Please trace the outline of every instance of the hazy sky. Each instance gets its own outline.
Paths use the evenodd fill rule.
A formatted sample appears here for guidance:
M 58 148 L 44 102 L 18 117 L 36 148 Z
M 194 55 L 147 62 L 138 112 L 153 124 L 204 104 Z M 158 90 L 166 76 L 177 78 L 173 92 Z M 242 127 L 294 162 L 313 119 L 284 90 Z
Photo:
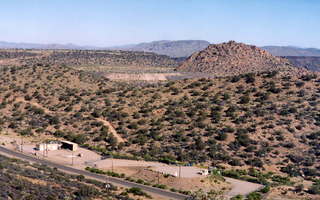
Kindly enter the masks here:
M 216 43 L 233 40 L 259 45 L 291 45 L 305 47 L 315 47 L 320 48 L 320 0 L 0 0 L 0 41 L 44 43 L 72 43 L 83 45 L 107 46 L 161 40 L 201 39 Z

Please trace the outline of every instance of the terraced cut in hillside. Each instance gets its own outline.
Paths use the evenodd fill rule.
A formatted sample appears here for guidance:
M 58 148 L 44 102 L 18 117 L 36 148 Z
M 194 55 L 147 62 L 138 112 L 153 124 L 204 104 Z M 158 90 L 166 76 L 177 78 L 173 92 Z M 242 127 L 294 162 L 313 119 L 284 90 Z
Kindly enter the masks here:
M 209 45 L 206 49 L 200 51 L 193 54 L 184 62 L 178 67 L 178 71 L 201 72 L 213 73 L 217 76 L 225 76 L 236 75 L 244 73 L 260 72 L 267 71 L 291 71 L 296 69 L 292 68 L 287 60 L 279 57 L 272 56 L 270 53 L 255 46 L 247 45 L 242 43 L 238 43 L 231 41 L 227 43 Z
M 111 82 L 105 79 L 65 67 L 36 65 L 38 66 L 3 68 L 0 75 L 0 125 L 3 130 L 12 130 L 26 136 L 48 134 L 67 139 L 93 150 L 120 158 L 128 157 L 134 159 L 157 160 L 170 163 L 201 163 L 219 168 L 224 175 L 253 181 L 276 187 L 285 185 L 291 193 L 301 193 L 304 197 L 319 198 L 320 188 L 319 158 L 320 94 L 320 80 L 317 74 L 307 73 L 303 75 L 269 72 L 212 79 L 192 79 L 170 82 L 163 84 L 141 86 L 137 85 Z M 110 122 L 123 140 L 119 141 L 100 119 Z M 303 180 L 315 185 L 298 192 L 298 187 Z M 16 101 L 22 97 L 26 101 Z

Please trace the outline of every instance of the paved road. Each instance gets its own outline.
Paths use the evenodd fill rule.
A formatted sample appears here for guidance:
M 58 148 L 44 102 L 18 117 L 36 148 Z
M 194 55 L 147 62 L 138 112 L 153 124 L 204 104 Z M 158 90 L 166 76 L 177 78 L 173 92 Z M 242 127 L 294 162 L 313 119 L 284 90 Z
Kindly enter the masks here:
M 87 171 L 77 169 L 62 165 L 45 160 L 43 160 L 27 155 L 17 152 L 10 150 L 0 146 L 0 153 L 4 153 L 4 154 L 13 156 L 27 161 L 39 163 L 65 171 L 70 173 L 82 175 L 87 177 L 96 179 L 105 182 L 108 180 L 108 182 L 126 187 L 138 187 L 144 190 L 144 191 L 152 193 L 161 196 L 165 198 L 170 199 L 182 200 L 187 198 L 188 196 L 181 194 L 168 191 L 160 189 L 135 183 L 126 181 L 125 180 L 113 177 L 107 177 L 102 175 L 91 173 Z

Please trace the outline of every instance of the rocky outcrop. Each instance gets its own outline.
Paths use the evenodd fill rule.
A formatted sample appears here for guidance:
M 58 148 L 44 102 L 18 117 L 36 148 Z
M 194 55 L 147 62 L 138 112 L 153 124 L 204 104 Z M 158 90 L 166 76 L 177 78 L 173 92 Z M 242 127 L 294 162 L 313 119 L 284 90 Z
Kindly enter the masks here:
M 198 72 L 213 73 L 218 76 L 226 76 L 239 74 L 253 72 L 272 71 L 291 70 L 293 69 L 287 59 L 282 58 L 273 56 L 268 52 L 255 46 L 243 44 L 244 43 L 236 43 L 234 40 L 229 42 L 220 44 L 210 45 L 205 49 L 192 55 L 176 69 L 179 71 Z

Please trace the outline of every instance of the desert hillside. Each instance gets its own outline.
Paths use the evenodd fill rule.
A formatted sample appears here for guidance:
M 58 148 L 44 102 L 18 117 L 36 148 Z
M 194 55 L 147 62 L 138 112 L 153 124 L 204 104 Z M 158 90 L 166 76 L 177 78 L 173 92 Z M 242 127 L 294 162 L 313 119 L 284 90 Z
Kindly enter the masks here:
M 133 66 L 158 67 L 175 67 L 179 64 L 176 60 L 164 55 L 159 55 L 152 53 L 145 52 L 123 51 L 118 50 L 116 51 L 108 51 L 102 50 L 98 51 L 86 50 L 14 50 L 0 50 L 0 66 L 9 66 L 16 65 L 14 66 L 28 65 L 26 66 L 34 65 L 38 63 L 49 65 L 56 65 L 79 66 L 93 66 L 91 65 L 100 66 Z
M 280 58 L 272 56 L 270 53 L 255 46 L 248 45 L 241 43 L 237 43 L 233 41 L 228 42 L 220 44 L 210 45 L 205 49 L 192 55 L 176 69 L 179 71 L 198 72 L 212 73 L 218 76 L 223 76 L 236 75 L 244 73 L 256 72 L 271 71 L 290 71 L 294 69 L 290 67 L 289 62 L 285 59 Z
M 234 75 L 233 71 L 227 77 L 213 78 L 192 78 L 148 84 L 113 82 L 88 70 L 84 71 L 66 66 L 65 63 L 76 63 L 77 58 L 71 51 L 72 57 L 64 56 L 56 60 L 48 55 L 49 63 L 44 58 L 44 64 L 40 63 L 39 53 L 18 51 L 5 56 L 5 59 L 24 59 L 28 64 L 30 57 L 36 64 L 1 67 L 0 80 L 0 123 L 1 133 L 16 133 L 25 137 L 41 137 L 45 135 L 75 142 L 84 147 L 104 155 L 112 155 L 116 158 L 124 158 L 184 164 L 200 164 L 217 168 L 226 176 L 243 179 L 277 188 L 281 186 L 290 187 L 285 191 L 294 191 L 301 181 L 309 181 L 308 189 L 300 192 L 307 196 L 317 192 L 319 173 L 319 147 L 320 107 L 319 74 L 306 71 L 298 73 L 289 66 L 281 74 L 283 61 L 260 49 L 242 44 L 232 42 L 211 47 L 189 58 L 197 61 L 197 56 L 210 54 L 206 62 L 200 58 L 199 65 L 214 65 L 212 59 L 217 57 L 218 63 L 228 68 L 226 63 L 237 63 L 249 72 L 249 61 L 268 64 L 255 73 L 245 73 Z M 214 66 L 209 73 L 223 73 Z M 40 57 L 46 54 L 50 52 L 40 52 Z M 241 52 L 244 48 L 247 53 Z
M 149 159 L 165 159 L 187 162 L 206 162 L 239 166 L 255 166 L 262 169 L 269 169 L 272 165 L 275 172 L 283 171 L 290 161 L 299 168 L 297 174 L 308 174 L 307 170 L 317 167 L 318 159 L 315 140 L 319 123 L 319 79 L 316 74 L 306 74 L 302 76 L 285 76 L 272 72 L 257 74 L 247 74 L 228 78 L 212 79 L 193 79 L 171 82 L 158 86 L 117 84 L 92 75 L 65 67 L 39 65 L 31 67 L 19 67 L 3 68 L 1 74 L 1 115 L 1 128 L 11 130 L 26 135 L 35 135 L 48 134 L 68 139 L 88 147 L 102 152 L 113 151 Z M 116 134 L 108 127 L 108 122 L 116 129 Z

